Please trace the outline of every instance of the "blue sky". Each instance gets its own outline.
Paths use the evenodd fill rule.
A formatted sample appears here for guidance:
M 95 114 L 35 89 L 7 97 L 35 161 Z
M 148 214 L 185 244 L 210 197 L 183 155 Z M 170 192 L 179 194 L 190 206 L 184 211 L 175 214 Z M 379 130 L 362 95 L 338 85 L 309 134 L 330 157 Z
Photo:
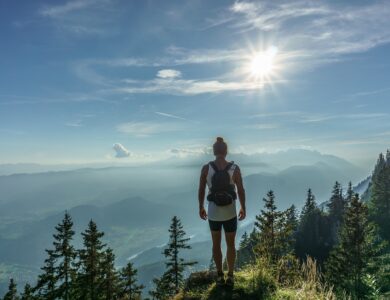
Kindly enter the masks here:
M 231 151 L 249 153 L 297 148 L 306 148 L 337 155 L 359 163 L 374 159 L 390 145 L 390 3 L 386 1 L 250 1 L 152 1 L 81 0 L 77 1 L 0 1 L 0 163 L 35 162 L 43 163 L 130 162 L 164 158 L 177 155 L 195 155 L 207 151 L 216 136 L 221 135 L 229 142 Z M 272 65 L 268 71 L 252 72 L 255 57 L 266 57 L 272 51 Z

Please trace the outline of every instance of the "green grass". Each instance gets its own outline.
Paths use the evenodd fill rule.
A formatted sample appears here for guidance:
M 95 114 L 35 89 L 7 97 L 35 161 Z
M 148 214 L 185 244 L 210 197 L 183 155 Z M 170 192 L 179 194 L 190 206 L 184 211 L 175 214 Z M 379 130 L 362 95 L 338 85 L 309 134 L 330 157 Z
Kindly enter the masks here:
M 207 271 L 192 273 L 184 288 L 173 300 L 278 300 L 299 300 L 303 299 L 320 300 L 332 300 L 336 299 L 332 291 L 328 288 L 322 285 L 314 262 L 309 260 L 296 272 L 297 276 L 293 280 L 285 281 L 279 281 L 275 278 L 282 278 L 280 275 L 280 270 L 276 271 L 262 262 L 259 262 L 252 266 L 248 266 L 235 274 L 235 283 L 234 287 L 218 287 L 214 282 L 216 275 Z

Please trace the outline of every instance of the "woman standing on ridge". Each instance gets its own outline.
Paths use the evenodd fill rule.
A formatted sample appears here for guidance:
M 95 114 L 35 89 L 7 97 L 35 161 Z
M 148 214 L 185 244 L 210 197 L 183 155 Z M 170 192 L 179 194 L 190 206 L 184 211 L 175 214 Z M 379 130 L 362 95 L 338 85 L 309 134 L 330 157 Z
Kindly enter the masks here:
M 240 209 L 238 215 L 240 221 L 246 217 L 245 196 L 241 173 L 239 167 L 233 162 L 228 162 L 226 158 L 228 151 L 227 143 L 219 136 L 213 146 L 213 151 L 215 156 L 215 160 L 210 162 L 202 167 L 200 179 L 198 195 L 199 205 L 199 212 L 200 218 L 204 220 L 208 219 L 212 238 L 213 248 L 212 246 L 213 257 L 217 271 L 217 284 L 221 284 L 225 283 L 232 286 L 234 282 L 233 274 L 236 255 L 235 242 L 237 227 L 237 216 L 236 205 L 237 193 L 240 204 Z M 225 282 L 222 266 L 221 231 L 223 226 L 227 248 L 226 256 L 228 267 L 228 274 Z M 208 205 L 207 213 L 204 206 L 206 184 L 209 190 L 207 195 Z

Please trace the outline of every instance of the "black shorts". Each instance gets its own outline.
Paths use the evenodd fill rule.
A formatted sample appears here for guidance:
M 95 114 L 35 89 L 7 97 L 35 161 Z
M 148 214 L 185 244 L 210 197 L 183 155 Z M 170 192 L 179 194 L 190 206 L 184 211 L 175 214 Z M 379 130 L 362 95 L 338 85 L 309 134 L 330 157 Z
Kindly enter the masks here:
M 212 231 L 221 231 L 222 227 L 223 227 L 225 232 L 235 232 L 237 229 L 237 217 L 235 217 L 231 219 L 226 221 L 217 221 L 209 220 L 209 224 L 211 232 Z

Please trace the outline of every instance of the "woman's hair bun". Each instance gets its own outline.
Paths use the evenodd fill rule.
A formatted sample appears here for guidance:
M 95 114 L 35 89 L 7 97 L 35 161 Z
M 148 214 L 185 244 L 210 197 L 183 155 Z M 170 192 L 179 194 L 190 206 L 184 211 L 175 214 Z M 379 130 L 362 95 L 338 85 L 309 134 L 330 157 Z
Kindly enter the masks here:
M 224 142 L 224 139 L 221 137 L 217 137 L 216 140 L 218 142 Z

